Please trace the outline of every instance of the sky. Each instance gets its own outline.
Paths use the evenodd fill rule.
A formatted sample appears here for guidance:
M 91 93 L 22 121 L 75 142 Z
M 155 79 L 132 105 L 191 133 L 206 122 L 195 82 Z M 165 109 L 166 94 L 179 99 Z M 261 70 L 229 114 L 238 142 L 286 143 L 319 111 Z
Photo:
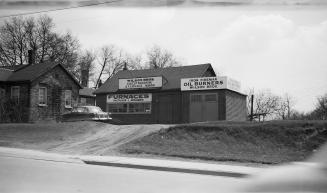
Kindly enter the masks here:
M 58 32 L 65 32 L 69 31 L 78 38 L 83 48 L 94 49 L 110 44 L 114 44 L 133 54 L 143 53 L 153 45 L 157 44 L 172 51 L 186 65 L 211 63 L 217 74 L 231 77 L 241 82 L 242 88 L 244 92 L 251 88 L 257 91 L 261 89 L 269 89 L 274 93 L 280 95 L 288 92 L 295 100 L 295 108 L 300 111 L 311 111 L 314 107 L 317 96 L 327 93 L 327 5 L 315 5 L 320 0 L 290 0 L 288 5 L 284 5 L 285 1 L 281 0 L 282 5 L 262 5 L 262 0 L 260 5 L 201 6 L 194 5 L 189 2 L 181 6 L 136 6 L 132 5 L 126 6 L 109 6 L 91 7 L 58 11 L 46 13 L 54 19 Z M 10 14 L 29 12 L 36 9 L 29 7 L 9 7 L 0 7 L 0 16 Z M 298 2 L 307 3 L 313 2 L 313 5 L 294 5 Z

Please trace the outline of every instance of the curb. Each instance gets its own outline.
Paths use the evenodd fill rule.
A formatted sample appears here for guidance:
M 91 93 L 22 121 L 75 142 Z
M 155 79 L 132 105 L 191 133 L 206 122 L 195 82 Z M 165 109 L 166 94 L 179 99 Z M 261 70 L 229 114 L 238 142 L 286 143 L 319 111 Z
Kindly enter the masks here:
M 159 171 L 178 172 L 179 173 L 188 173 L 205 175 L 218 176 L 230 177 L 237 178 L 243 178 L 249 176 L 248 174 L 241 173 L 235 172 L 215 171 L 205 170 L 195 169 L 177 168 L 173 167 L 153 166 L 144 165 L 132 164 L 120 163 L 108 162 L 90 161 L 82 160 L 84 163 L 92 165 L 106 166 L 117 167 L 131 168 L 138 169 L 152 170 Z

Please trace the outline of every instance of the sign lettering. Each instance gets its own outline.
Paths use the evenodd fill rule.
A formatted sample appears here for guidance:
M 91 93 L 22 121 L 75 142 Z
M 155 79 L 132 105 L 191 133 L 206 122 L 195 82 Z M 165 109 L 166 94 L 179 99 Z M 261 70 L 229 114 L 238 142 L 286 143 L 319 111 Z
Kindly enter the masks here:
M 240 92 L 240 84 L 239 82 L 234 80 L 227 77 L 201 77 L 197 78 L 189 78 L 181 79 L 181 89 L 182 91 L 195 90 L 201 90 L 220 89 L 228 89 Z
M 111 94 L 107 95 L 107 103 L 123 103 L 144 102 L 151 102 L 152 100 L 152 94 L 150 93 L 140 93 L 136 94 Z
M 140 89 L 157 88 L 162 87 L 162 78 L 161 76 L 159 77 L 149 77 L 141 78 L 123 79 L 119 79 L 119 89 Z

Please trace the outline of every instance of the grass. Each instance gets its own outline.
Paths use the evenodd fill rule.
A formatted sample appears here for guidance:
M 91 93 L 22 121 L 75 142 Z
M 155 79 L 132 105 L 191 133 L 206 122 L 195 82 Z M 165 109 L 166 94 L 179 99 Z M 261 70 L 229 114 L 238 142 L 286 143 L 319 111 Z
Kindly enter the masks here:
M 293 161 L 301 161 L 308 157 L 315 150 L 320 146 L 327 141 L 327 121 L 274 121 L 262 123 L 236 122 L 216 122 L 192 124 L 178 125 L 149 135 L 120 146 L 120 152 L 131 154 L 149 154 L 163 156 L 168 156 L 220 161 L 253 162 L 253 163 L 276 164 Z

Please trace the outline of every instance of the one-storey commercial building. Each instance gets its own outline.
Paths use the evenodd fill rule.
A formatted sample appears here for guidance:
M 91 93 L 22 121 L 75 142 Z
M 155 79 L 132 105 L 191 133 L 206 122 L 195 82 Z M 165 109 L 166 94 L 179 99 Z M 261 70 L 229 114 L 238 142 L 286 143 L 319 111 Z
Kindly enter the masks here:
M 198 122 L 223 120 L 234 121 L 242 121 L 246 120 L 246 95 L 240 93 L 240 83 L 227 77 L 217 77 L 215 72 L 210 64 L 201 64 L 201 65 L 161 68 L 141 70 L 121 70 L 109 79 L 99 88 L 94 93 L 96 96 L 96 104 L 101 107 L 104 111 L 111 112 L 113 117 L 118 119 L 125 123 L 132 124 L 143 123 L 165 123 L 163 124 Z

